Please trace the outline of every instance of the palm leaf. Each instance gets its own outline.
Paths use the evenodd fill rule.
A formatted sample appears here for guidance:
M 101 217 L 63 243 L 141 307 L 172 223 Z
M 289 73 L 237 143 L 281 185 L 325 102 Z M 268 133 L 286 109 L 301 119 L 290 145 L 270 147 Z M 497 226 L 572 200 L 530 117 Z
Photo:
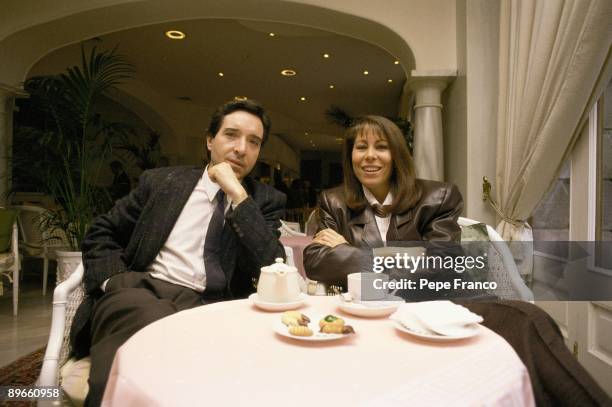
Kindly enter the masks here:
M 125 141 L 132 130 L 124 123 L 107 120 L 96 112 L 96 105 L 105 94 L 133 75 L 134 67 L 116 52 L 117 48 L 99 52 L 95 47 L 88 53 L 81 47 L 81 65 L 67 68 L 64 74 L 31 78 L 24 84 L 32 99 L 32 105 L 48 119 L 48 128 L 18 132 L 30 140 L 15 140 L 33 142 L 43 159 L 36 163 L 31 163 L 29 169 L 23 171 L 27 176 L 37 180 L 42 190 L 54 197 L 62 209 L 48 219 L 47 224 L 50 229 L 59 228 L 69 236 L 74 249 L 78 250 L 88 226 L 96 215 L 107 210 L 110 203 L 107 194 L 95 185 L 100 174 L 100 165 L 110 156 L 114 144 L 119 141 Z M 15 168 L 26 166 L 16 159 Z

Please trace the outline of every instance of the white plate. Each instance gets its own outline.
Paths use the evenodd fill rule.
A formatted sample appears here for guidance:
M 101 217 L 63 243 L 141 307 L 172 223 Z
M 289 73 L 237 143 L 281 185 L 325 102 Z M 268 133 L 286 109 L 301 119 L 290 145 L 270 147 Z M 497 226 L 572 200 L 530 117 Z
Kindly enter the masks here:
M 330 314 L 320 315 L 312 315 L 306 314 L 312 321 L 307 325 L 313 332 L 313 336 L 295 336 L 290 334 L 286 325 L 284 325 L 280 319 L 275 322 L 272 329 L 278 334 L 285 337 L 298 340 L 315 342 L 339 340 L 345 338 L 352 337 L 357 334 L 328 334 L 319 332 L 319 320 Z M 358 331 L 353 322 L 344 318 L 345 324 L 353 327 L 356 333 Z
M 295 309 L 299 307 L 305 303 L 308 298 L 308 295 L 304 293 L 300 293 L 300 298 L 296 301 L 289 302 L 283 303 L 275 303 L 260 301 L 257 293 L 254 293 L 249 296 L 249 298 L 257 307 L 267 311 L 283 311 Z
M 404 323 L 394 320 L 393 323 L 398 330 L 419 338 L 432 341 L 443 342 L 454 341 L 472 337 L 478 334 L 480 330 L 479 324 L 475 324 L 465 325 L 462 335 L 441 335 L 429 330 L 416 319 L 413 321 L 404 321 Z
M 343 301 L 341 297 L 339 297 L 340 301 L 338 305 L 339 309 L 349 314 L 362 317 L 382 317 L 387 316 L 394 312 L 404 301 L 404 300 L 397 296 L 398 300 L 375 301 L 359 302 L 349 302 Z

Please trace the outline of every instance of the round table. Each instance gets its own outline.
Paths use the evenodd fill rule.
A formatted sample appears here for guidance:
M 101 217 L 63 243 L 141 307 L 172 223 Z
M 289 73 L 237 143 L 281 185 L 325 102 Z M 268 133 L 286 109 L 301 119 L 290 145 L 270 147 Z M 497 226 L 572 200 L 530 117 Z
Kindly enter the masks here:
M 366 319 L 348 316 L 337 309 L 338 297 L 308 297 L 308 303 L 299 311 L 312 316 L 333 313 L 351 320 L 357 334 L 337 341 L 321 343 L 305 342 L 280 336 L 273 331 L 273 324 L 280 319 L 280 313 L 260 311 L 247 300 L 216 303 L 181 312 L 151 324 L 134 335 L 117 351 L 102 405 L 159 406 L 192 406 L 199 405 L 298 406 L 337 405 L 388 406 L 445 405 L 461 406 L 482 405 L 533 406 L 534 400 L 527 370 L 509 344 L 501 337 L 483 326 L 476 337 L 456 342 L 436 343 L 417 339 L 396 329 L 390 319 Z

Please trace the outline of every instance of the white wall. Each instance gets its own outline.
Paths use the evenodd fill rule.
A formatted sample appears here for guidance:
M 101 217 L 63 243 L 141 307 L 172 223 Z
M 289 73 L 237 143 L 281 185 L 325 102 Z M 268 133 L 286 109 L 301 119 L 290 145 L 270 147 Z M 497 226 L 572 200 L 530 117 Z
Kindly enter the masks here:
M 482 177 L 487 176 L 490 182 L 494 185 L 496 170 L 496 151 L 499 41 L 499 2 L 486 0 L 457 0 L 457 29 L 458 77 L 445 92 L 443 116 L 445 139 L 446 179 L 457 183 L 464 197 L 465 203 L 464 215 L 492 225 L 496 225 L 496 216 L 488 202 L 482 201 Z

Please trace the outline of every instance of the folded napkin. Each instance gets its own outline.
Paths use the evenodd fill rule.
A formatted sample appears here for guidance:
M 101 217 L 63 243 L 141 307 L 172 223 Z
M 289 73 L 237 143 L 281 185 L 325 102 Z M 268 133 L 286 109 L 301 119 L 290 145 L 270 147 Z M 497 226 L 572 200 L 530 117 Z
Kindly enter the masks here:
M 428 302 L 405 303 L 399 306 L 395 313 L 390 316 L 390 318 L 406 326 L 413 324 L 415 317 L 426 328 L 431 331 L 444 335 L 451 335 L 460 334 L 463 327 L 482 322 L 483 318 L 479 315 L 473 313 L 466 308 L 448 301 L 426 301 Z

